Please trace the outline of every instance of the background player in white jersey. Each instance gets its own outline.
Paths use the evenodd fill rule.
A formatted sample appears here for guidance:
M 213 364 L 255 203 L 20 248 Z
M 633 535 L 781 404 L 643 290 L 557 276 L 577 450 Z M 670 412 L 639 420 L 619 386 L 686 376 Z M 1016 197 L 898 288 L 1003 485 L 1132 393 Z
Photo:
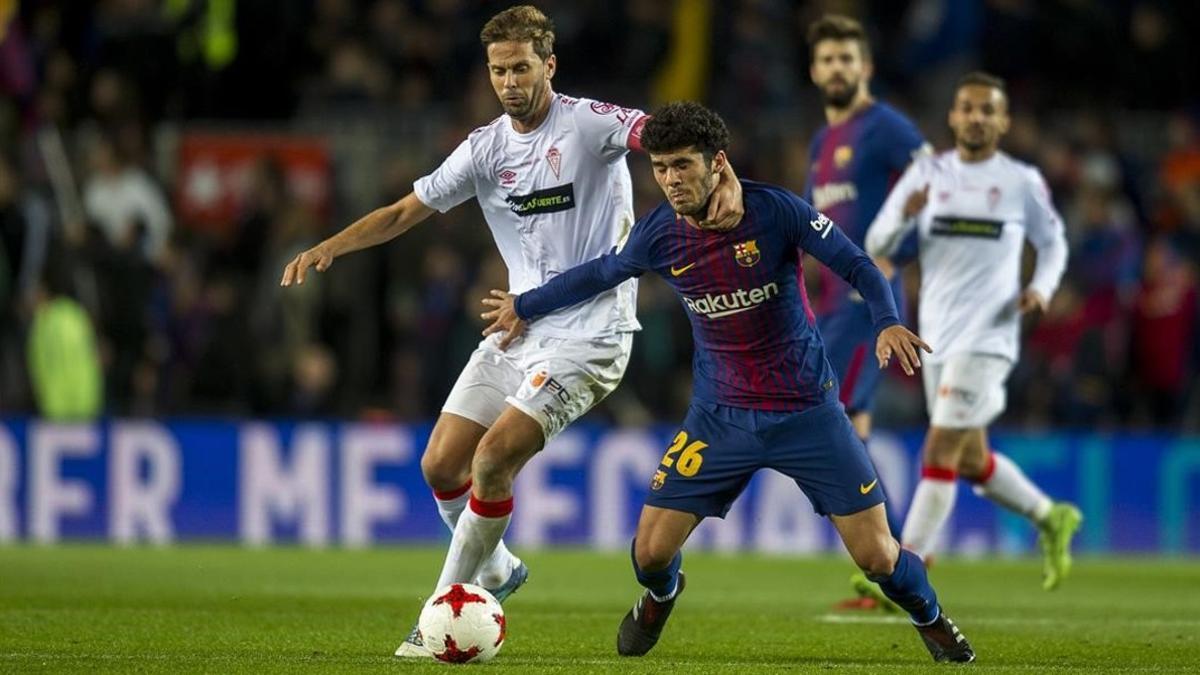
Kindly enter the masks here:
M 282 285 L 302 283 L 310 266 L 324 272 L 338 256 L 391 240 L 438 210 L 444 212 L 475 196 L 509 271 L 509 290 L 515 294 L 537 287 L 563 271 L 604 254 L 625 236 L 634 221 L 631 182 L 624 155 L 636 148 L 646 116 L 642 111 L 555 94 L 550 85 L 556 69 L 553 23 L 533 6 L 517 6 L 495 15 L 481 31 L 490 79 L 506 114 L 471 133 L 436 171 L 416 182 L 413 192 L 392 205 L 373 211 L 341 232 L 296 257 L 284 271 Z M 639 328 L 635 315 L 636 284 L 633 280 L 588 301 L 552 314 L 506 351 L 509 340 L 494 336 L 481 342 L 450 393 L 420 463 L 444 521 L 454 534 L 436 588 L 451 582 L 476 582 L 503 600 L 526 580 L 528 570 L 501 542 L 511 516 L 513 482 L 521 467 L 555 435 L 617 387 L 628 362 L 633 332 Z M 742 216 L 740 184 L 729 171 L 710 207 L 714 227 L 732 227 Z M 396 656 L 428 657 L 415 626 Z
M 907 233 L 918 230 L 922 279 L 919 300 L 919 330 L 934 348 L 923 369 L 930 427 L 923 450 L 923 470 L 903 527 L 902 544 L 926 558 L 955 503 L 957 476 L 974 483 L 979 494 L 1030 519 L 1039 528 L 1044 560 L 1044 588 L 1055 589 L 1070 567 L 1069 542 L 1083 519 L 1075 505 L 1052 502 L 1011 460 L 989 448 L 986 428 L 1005 408 L 1005 382 L 1018 356 L 1020 315 L 1044 311 L 1065 270 L 1068 252 L 1063 226 L 1040 172 L 998 150 L 999 141 L 1009 127 L 1008 101 L 1003 80 L 981 73 L 970 73 L 960 80 L 948 119 L 957 144 L 953 151 L 915 161 L 892 191 L 867 234 L 866 247 L 871 256 L 890 256 Z M 1028 285 L 1021 289 L 1021 259 L 1026 239 L 1037 249 L 1036 265 Z

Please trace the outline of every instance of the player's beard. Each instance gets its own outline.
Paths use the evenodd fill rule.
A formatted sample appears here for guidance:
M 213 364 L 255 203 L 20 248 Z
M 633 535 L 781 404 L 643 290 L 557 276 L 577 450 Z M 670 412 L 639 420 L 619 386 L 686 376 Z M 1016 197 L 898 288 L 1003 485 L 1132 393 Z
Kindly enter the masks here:
M 826 106 L 838 109 L 846 109 L 852 104 L 856 97 L 859 87 L 859 80 L 852 81 L 844 80 L 845 85 L 841 91 L 833 92 L 827 87 L 822 87 L 822 93 L 824 100 Z
M 972 153 L 977 153 L 982 151 L 993 145 L 993 141 L 989 137 L 986 130 L 981 130 L 977 133 L 969 135 L 965 133 L 959 136 L 956 143 Z
M 715 175 L 709 174 L 707 178 L 703 179 L 699 193 L 705 195 L 697 207 L 687 212 L 679 211 L 679 215 L 692 217 L 698 220 L 705 220 L 707 216 L 714 189 Z
M 518 106 L 512 107 L 506 102 L 502 100 L 502 106 L 510 117 L 522 123 L 528 122 L 532 119 L 540 101 L 544 95 L 545 89 L 545 85 L 544 81 L 539 81 L 532 90 L 529 98 L 521 102 Z

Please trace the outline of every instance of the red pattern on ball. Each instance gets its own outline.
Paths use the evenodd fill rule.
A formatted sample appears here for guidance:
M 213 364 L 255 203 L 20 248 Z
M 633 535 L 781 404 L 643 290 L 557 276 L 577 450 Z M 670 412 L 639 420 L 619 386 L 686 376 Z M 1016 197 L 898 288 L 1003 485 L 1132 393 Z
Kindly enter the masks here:
M 454 618 L 460 617 L 463 606 L 470 603 L 486 603 L 487 601 L 483 596 L 466 591 L 462 584 L 453 584 L 448 592 L 439 597 L 432 603 L 434 606 L 447 603 L 451 606 Z

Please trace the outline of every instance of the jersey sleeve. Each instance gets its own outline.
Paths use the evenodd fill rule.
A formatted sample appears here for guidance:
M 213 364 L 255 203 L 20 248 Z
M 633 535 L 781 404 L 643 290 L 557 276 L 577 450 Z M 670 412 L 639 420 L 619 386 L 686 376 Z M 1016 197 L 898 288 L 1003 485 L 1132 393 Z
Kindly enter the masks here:
M 629 235 L 610 252 L 588 262 L 572 268 L 558 275 L 541 286 L 521 294 L 514 300 L 514 308 L 520 319 L 529 320 L 577 304 L 616 286 L 630 278 L 638 276 L 651 268 L 649 226 L 644 219 L 635 224 Z
M 926 141 L 917 128 L 907 119 L 897 114 L 893 116 L 887 130 L 884 151 L 884 155 L 887 166 L 893 171 L 898 172 L 904 171 L 912 162 L 922 156 L 932 154 L 932 148 Z
M 1063 220 L 1053 205 L 1050 191 L 1039 171 L 1029 168 L 1025 204 L 1026 236 L 1037 251 L 1037 261 L 1029 288 L 1039 293 L 1044 299 L 1049 300 L 1057 288 L 1065 271 L 1068 257 L 1068 247 L 1065 236 Z
M 873 257 L 889 257 L 897 255 L 908 234 L 916 229 L 917 218 L 903 218 L 903 212 L 905 203 L 912 192 L 923 187 L 925 179 L 924 162 L 919 161 L 912 163 L 893 187 L 868 229 L 864 241 L 866 251 Z
M 418 199 L 427 206 L 444 213 L 476 195 L 470 140 L 466 138 L 435 171 L 417 180 L 414 184 L 414 191 Z
M 886 155 L 887 166 L 898 174 L 902 174 L 912 163 L 922 157 L 932 155 L 932 146 L 927 142 L 914 124 L 908 119 L 897 114 L 893 118 L 893 123 L 888 136 L 889 140 Z M 890 256 L 893 262 L 902 265 L 914 260 L 918 254 L 918 238 L 915 231 L 910 231 L 900 242 Z
M 622 157 L 630 150 L 640 151 L 641 131 L 648 117 L 643 111 L 632 108 L 623 108 L 610 103 L 582 99 L 573 107 L 576 126 L 581 135 L 583 143 L 593 154 L 607 161 L 611 161 Z
M 814 137 L 810 143 L 808 151 L 808 161 L 807 174 L 802 195 L 803 199 L 810 204 L 813 204 L 814 177 L 815 172 L 814 169 L 817 159 L 819 135 Z
M 865 253 L 860 249 L 826 216 L 818 212 L 809 204 L 790 192 L 781 192 L 780 223 L 791 242 L 842 277 L 862 296 L 868 307 L 876 333 L 900 322 L 891 288 L 886 278 Z

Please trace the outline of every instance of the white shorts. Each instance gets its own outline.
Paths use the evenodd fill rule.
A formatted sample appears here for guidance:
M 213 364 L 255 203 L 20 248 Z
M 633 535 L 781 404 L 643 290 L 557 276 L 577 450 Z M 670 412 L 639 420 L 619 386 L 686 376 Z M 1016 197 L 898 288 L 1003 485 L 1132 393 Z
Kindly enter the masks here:
M 517 408 L 541 424 L 547 442 L 613 391 L 621 381 L 630 357 L 633 333 L 621 333 L 608 338 L 576 339 L 524 336 L 502 351 L 498 348 L 499 334 L 492 335 L 482 341 L 469 359 L 442 408 L 442 412 L 458 415 L 490 428 L 508 404 Z
M 1000 356 L 976 353 L 954 354 L 941 363 L 926 363 L 922 365 L 926 401 L 931 426 L 956 429 L 981 428 L 987 426 L 1005 410 L 1006 404 L 1005 382 L 1014 364 L 1008 359 Z

